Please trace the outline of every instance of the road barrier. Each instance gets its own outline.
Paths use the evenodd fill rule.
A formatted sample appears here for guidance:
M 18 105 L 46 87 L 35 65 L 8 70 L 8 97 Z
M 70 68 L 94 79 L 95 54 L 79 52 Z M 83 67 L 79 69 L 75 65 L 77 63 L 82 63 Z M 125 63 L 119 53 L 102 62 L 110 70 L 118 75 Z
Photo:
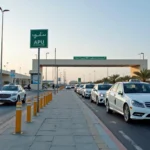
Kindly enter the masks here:
M 20 101 L 19 100 L 16 104 L 16 116 L 15 129 L 15 134 L 21 134 L 22 133 L 21 129 L 22 125 L 22 102 Z
M 26 118 L 26 122 L 30 123 L 31 121 L 32 115 L 31 114 L 31 110 L 32 104 L 31 100 L 27 100 L 26 104 L 27 102 L 27 106 L 26 109 L 27 113 L 26 116 L 27 114 Z
M 32 113 L 33 111 L 33 116 L 37 116 L 37 97 L 34 97 L 33 106 L 33 110 L 32 107 L 32 103 L 31 99 L 27 100 L 26 105 L 26 122 L 28 123 L 32 122 Z M 15 129 L 14 134 L 22 134 L 22 102 L 20 101 L 19 100 L 16 104 L 16 116 Z M 40 95 L 39 100 L 39 112 L 40 114 L 40 109 L 44 108 L 49 102 L 51 102 L 53 97 L 52 92 L 47 92 L 49 93 L 46 93 L 42 95 Z

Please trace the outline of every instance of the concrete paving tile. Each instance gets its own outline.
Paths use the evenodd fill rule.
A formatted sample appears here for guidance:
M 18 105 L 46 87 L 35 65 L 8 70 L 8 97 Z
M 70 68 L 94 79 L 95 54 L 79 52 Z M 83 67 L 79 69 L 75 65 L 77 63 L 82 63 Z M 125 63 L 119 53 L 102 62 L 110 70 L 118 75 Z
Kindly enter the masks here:
M 8 150 L 27 150 L 31 147 L 25 146 L 26 147 L 19 146 L 21 147 L 16 146 L 18 147 L 12 147 Z
M 81 144 L 87 143 L 91 144 L 95 143 L 95 142 L 92 136 L 74 136 L 75 143 L 83 143 Z
M 54 136 L 36 136 L 35 141 L 48 142 L 52 142 L 52 139 L 53 141 Z
M 54 141 L 53 139 L 52 145 L 56 145 L 57 146 L 62 145 L 71 146 L 75 146 L 75 142 L 74 141 L 73 136 L 54 136 Z
M 72 124 L 71 128 L 74 129 L 78 129 L 85 128 L 83 129 L 87 128 L 86 129 L 88 128 L 87 124 L 75 123 L 73 124 Z
M 40 128 L 40 130 L 56 130 L 56 125 L 52 124 L 46 124 L 44 123 Z
M 56 131 L 38 131 L 37 135 L 46 135 L 44 136 L 49 135 L 53 135 L 51 136 L 56 135 Z
M 82 129 L 74 129 L 73 131 L 73 135 L 91 135 L 90 131 L 88 129 L 84 129 L 80 128 Z
M 53 146 L 49 149 L 52 150 L 76 150 L 75 146 Z
M 34 142 L 30 148 L 28 149 L 31 150 L 49 150 L 51 146 L 51 142 Z
M 77 150 L 99 150 L 99 149 L 96 144 L 77 144 L 76 146 Z

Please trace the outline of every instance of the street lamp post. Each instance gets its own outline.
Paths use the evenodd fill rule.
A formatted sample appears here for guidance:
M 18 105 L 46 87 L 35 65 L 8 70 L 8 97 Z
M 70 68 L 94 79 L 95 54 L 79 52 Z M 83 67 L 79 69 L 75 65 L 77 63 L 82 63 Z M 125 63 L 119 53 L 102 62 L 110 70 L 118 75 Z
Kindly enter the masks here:
M 46 68 L 45 78 L 47 81 L 47 66 Z M 46 54 L 46 58 L 47 60 L 47 56 L 49 53 L 48 51 Z
M 2 80 L 2 76 L 3 62 L 3 32 L 4 18 L 4 12 L 10 11 L 6 9 L 3 10 L 0 6 L 0 10 L 2 13 L 2 23 L 1 36 L 1 68 L 0 72 L 1 70 L 0 75 L 0 86 L 2 89 L 2 84 L 3 84 Z

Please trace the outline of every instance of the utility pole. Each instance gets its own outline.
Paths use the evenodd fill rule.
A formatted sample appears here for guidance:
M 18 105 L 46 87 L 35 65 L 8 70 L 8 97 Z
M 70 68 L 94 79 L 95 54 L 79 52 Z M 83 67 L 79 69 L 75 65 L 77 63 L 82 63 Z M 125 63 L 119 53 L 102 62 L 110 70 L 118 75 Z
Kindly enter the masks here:
M 0 72 L 1 70 L 0 75 L 0 89 L 2 89 L 3 81 L 2 77 L 3 63 L 3 33 L 4 19 L 4 13 L 10 11 L 7 9 L 3 10 L 0 6 L 0 10 L 2 13 L 2 23 L 1 36 L 1 68 Z
M 45 78 L 47 82 L 47 68 L 46 66 L 46 69 Z M 46 59 L 47 61 L 47 56 L 49 53 L 48 51 L 46 54 Z

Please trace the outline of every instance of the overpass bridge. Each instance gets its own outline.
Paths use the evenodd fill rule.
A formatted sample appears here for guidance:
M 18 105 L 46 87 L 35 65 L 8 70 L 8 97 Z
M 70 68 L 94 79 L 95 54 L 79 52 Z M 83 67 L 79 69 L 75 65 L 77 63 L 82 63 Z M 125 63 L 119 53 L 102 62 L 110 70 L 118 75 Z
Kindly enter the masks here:
M 129 67 L 130 69 L 130 74 L 131 76 L 134 75 L 134 72 L 144 68 L 147 69 L 147 60 L 145 59 L 116 59 L 98 60 L 83 60 L 65 59 L 57 59 L 55 62 L 55 59 L 41 59 L 40 62 L 40 66 L 41 80 L 42 82 L 42 68 L 45 67 L 79 67 Z M 31 77 L 32 79 L 36 76 L 37 79 L 38 61 L 37 59 L 33 59 L 32 62 L 32 70 L 30 70 Z M 36 89 L 37 89 L 37 84 L 31 81 L 31 88 Z M 41 87 L 42 83 L 41 85 L 40 83 L 40 89 Z

